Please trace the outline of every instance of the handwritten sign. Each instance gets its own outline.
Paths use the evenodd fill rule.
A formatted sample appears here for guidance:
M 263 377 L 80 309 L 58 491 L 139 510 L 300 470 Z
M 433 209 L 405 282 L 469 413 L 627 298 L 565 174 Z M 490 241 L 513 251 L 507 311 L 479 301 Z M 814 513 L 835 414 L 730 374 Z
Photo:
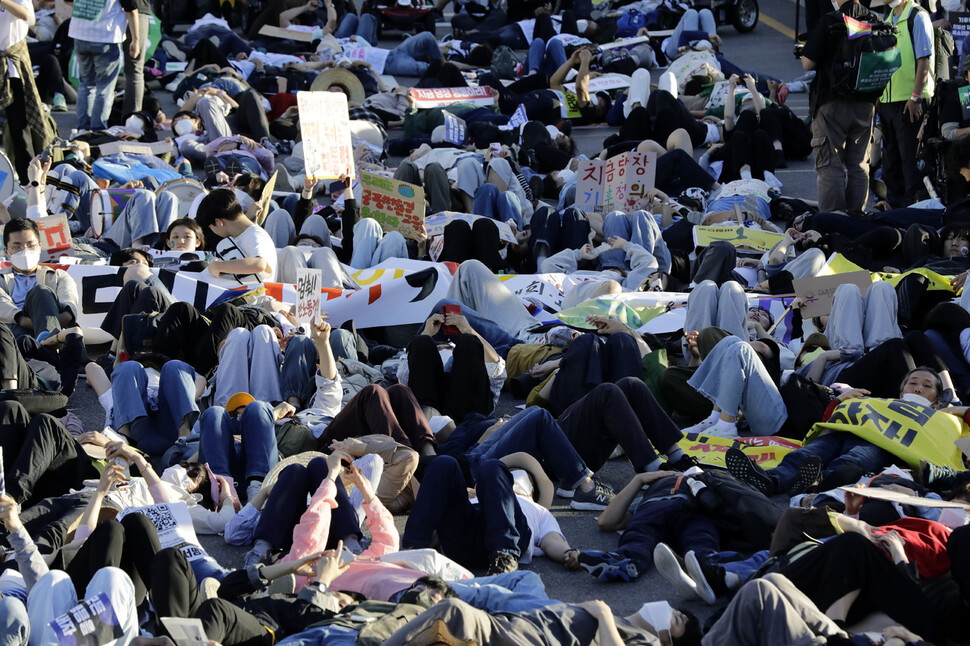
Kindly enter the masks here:
M 626 88 L 630 86 L 632 81 L 631 77 L 623 74 L 615 73 L 610 73 L 590 79 L 587 89 L 591 96 L 598 92 Z M 570 92 L 575 92 L 575 82 L 563 83 L 563 87 Z
M 420 186 L 371 173 L 363 172 L 360 177 L 363 188 L 360 212 L 362 217 L 368 217 L 377 220 L 385 231 L 398 231 L 406 237 L 417 239 L 424 220 L 425 208 L 424 189 Z
M 740 226 L 695 226 L 693 230 L 694 240 L 696 246 L 706 247 L 716 241 L 729 241 L 739 250 L 750 250 L 763 252 L 768 251 L 784 237 L 782 234 Z
M 347 96 L 341 92 L 323 92 L 297 92 L 297 98 L 304 153 L 305 174 L 316 179 L 338 179 L 345 174 L 355 178 L 355 168 L 350 130 Z
M 56 258 L 71 252 L 72 246 L 72 238 L 66 215 L 62 214 L 41 217 L 35 220 L 39 230 L 42 249 L 41 262 L 49 262 Z
M 411 88 L 409 91 L 414 101 L 416 109 L 425 109 L 445 106 L 458 102 L 472 103 L 478 105 L 490 106 L 495 104 L 495 99 L 492 95 L 491 88 L 484 86 L 453 88 Z
M 627 152 L 617 155 L 602 163 L 602 172 L 588 169 L 585 174 L 581 164 L 576 197 L 578 205 L 581 198 L 580 189 L 584 191 L 582 199 L 586 199 L 585 192 L 591 192 L 595 198 L 597 189 L 599 193 L 597 205 L 608 211 L 617 210 L 629 212 L 647 207 L 646 195 L 654 187 L 656 171 L 656 153 Z M 588 179 L 580 185 L 585 175 L 589 175 Z
M 321 309 L 321 299 L 322 271 L 318 269 L 298 268 L 296 286 L 297 299 L 296 304 L 296 317 L 301 323 L 315 325 L 319 322 Z
M 868 271 L 858 271 L 854 272 L 794 280 L 793 284 L 796 295 L 804 299 L 807 305 L 800 310 L 804 319 L 828 314 L 831 312 L 834 295 L 836 290 L 840 285 L 848 283 L 857 285 L 864 296 L 872 281 Z
M 577 183 L 575 197 L 575 206 L 585 212 L 601 211 L 603 207 L 604 174 L 606 161 L 595 160 L 580 160 L 577 175 Z
M 122 637 L 124 631 L 107 595 L 102 592 L 95 597 L 84 601 L 53 620 L 50 624 L 59 644 L 63 646 L 99 646 Z
M 362 61 L 370 64 L 375 74 L 383 74 L 385 69 L 387 59 L 390 53 L 390 50 L 377 47 L 353 46 L 344 46 L 343 51 L 340 58 L 350 61 Z

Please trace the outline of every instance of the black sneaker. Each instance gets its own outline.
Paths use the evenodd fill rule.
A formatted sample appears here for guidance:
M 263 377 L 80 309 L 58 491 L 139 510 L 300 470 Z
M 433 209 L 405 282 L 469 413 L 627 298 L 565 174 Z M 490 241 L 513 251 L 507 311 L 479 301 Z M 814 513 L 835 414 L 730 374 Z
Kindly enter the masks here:
M 615 494 L 609 486 L 595 480 L 593 481 L 594 487 L 589 491 L 585 492 L 578 488 L 574 491 L 574 494 L 570 503 L 570 507 L 577 510 L 588 510 L 592 511 L 601 510 L 605 510 L 608 505 L 612 500 Z
M 578 559 L 581 568 L 598 579 L 605 582 L 614 582 L 618 581 L 629 582 L 639 578 L 640 574 L 639 568 L 635 561 L 620 554 L 612 552 L 594 551 L 580 552 Z
M 925 460 L 920 460 L 920 466 L 917 476 L 917 481 L 926 487 L 938 492 L 948 490 L 952 488 L 958 472 L 951 467 L 935 465 Z
M 737 479 L 748 484 L 766 496 L 770 496 L 777 492 L 777 484 L 774 478 L 763 469 L 752 461 L 743 451 L 735 447 L 730 447 L 725 454 L 725 463 L 729 472 Z
M 513 572 L 518 569 L 518 562 L 515 556 L 507 552 L 501 551 L 497 551 L 492 556 L 486 576 L 491 576 L 504 573 Z
M 794 496 L 804 493 L 820 481 L 822 472 L 822 464 L 820 458 L 816 456 L 810 456 L 800 465 L 794 479 L 789 486 L 789 495 Z
M 675 461 L 668 461 L 664 466 L 664 468 L 682 472 L 686 471 L 695 466 L 699 466 L 698 461 L 690 455 L 684 454 L 682 457 Z
M 714 605 L 718 596 L 726 596 L 729 592 L 725 579 L 726 572 L 722 566 L 710 564 L 706 559 L 699 559 L 693 550 L 687 552 L 684 558 L 687 572 L 696 585 L 696 593 L 709 604 Z

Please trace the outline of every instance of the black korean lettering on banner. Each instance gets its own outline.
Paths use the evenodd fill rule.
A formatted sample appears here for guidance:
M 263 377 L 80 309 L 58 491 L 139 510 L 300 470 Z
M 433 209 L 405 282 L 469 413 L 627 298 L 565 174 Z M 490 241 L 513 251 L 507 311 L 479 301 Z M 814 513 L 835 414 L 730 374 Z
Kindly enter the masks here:
M 99 300 L 99 290 L 112 287 L 121 288 L 123 284 L 123 268 L 112 274 L 105 274 L 86 276 L 82 278 L 81 312 L 86 315 L 107 313 L 116 299 L 114 292 L 108 301 Z

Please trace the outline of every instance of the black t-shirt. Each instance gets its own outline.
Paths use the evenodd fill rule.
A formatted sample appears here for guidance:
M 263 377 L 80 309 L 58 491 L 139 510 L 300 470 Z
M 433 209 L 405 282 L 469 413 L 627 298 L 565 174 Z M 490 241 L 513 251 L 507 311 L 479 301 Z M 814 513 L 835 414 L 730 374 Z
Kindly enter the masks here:
M 824 104 L 832 99 L 831 79 L 828 72 L 845 34 L 831 29 L 843 21 L 843 14 L 870 24 L 882 22 L 878 16 L 856 1 L 845 3 L 838 11 L 832 11 L 822 16 L 810 34 L 803 51 L 803 56 L 815 62 L 817 72 L 811 90 L 814 101 L 812 113 Z
M 970 126 L 970 87 L 966 83 L 962 83 L 956 87 L 943 99 L 943 103 L 940 114 L 940 124 L 953 123 L 957 123 L 959 128 Z

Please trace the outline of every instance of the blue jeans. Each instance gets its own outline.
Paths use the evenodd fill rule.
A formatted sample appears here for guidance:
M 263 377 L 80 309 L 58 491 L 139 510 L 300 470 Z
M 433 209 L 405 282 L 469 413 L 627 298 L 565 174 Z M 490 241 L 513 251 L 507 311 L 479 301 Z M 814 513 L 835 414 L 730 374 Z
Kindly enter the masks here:
M 277 643 L 277 646 L 355 646 L 359 631 L 347 627 L 336 625 L 309 628 L 295 635 L 288 637 Z
M 123 65 L 122 49 L 120 43 L 99 43 L 77 40 L 74 49 L 79 71 L 79 86 L 76 106 L 79 130 L 97 130 L 106 128 L 113 101 L 114 90 Z
M 802 463 L 810 456 L 819 456 L 824 468 L 823 474 L 827 474 L 844 465 L 853 465 L 870 472 L 878 471 L 892 460 L 892 456 L 882 449 L 848 432 L 831 432 L 810 441 L 801 448 L 787 454 L 779 465 L 768 472 L 778 483 L 783 490 L 787 490 Z
M 424 32 L 409 37 L 397 47 L 391 51 L 386 60 L 384 74 L 408 76 L 422 76 L 428 68 L 430 62 L 442 58 L 441 52 L 434 35 L 428 32 Z
M 188 54 L 202 39 L 208 39 L 214 36 L 219 40 L 219 49 L 225 53 L 227 57 L 235 58 L 237 54 L 242 53 L 249 54 L 253 49 L 240 36 L 220 25 L 214 24 L 208 24 L 191 30 L 182 37 L 185 45 L 182 49 Z
M 189 424 L 194 423 L 199 411 L 195 401 L 195 373 L 192 367 L 181 361 L 173 360 L 164 364 L 160 372 L 157 413 L 149 411 L 147 392 L 148 381 L 145 368 L 136 361 L 126 361 L 115 368 L 111 375 L 114 423 L 116 428 L 128 423 L 132 439 L 136 442 L 139 449 L 151 455 L 160 455 L 176 442 L 178 429 L 189 415 Z
M 524 515 L 515 499 L 511 473 L 499 460 L 486 460 L 478 466 L 478 503 L 473 505 L 468 499 L 465 480 L 457 460 L 449 456 L 439 456 L 429 464 L 422 479 L 422 487 L 409 516 L 401 542 L 403 549 L 429 547 L 436 530 L 442 553 L 468 568 L 483 568 L 488 566 L 490 556 L 499 551 L 507 552 L 518 558 L 529 552 L 532 538 L 530 529 Z
M 294 397 L 299 398 L 300 402 L 306 404 L 311 400 L 316 390 L 314 375 L 317 362 L 317 353 L 315 345 L 309 337 L 304 335 L 298 335 L 290 338 L 287 344 L 280 373 L 280 382 L 281 394 L 284 400 Z
M 530 45 L 527 56 L 527 68 L 530 73 L 537 71 L 551 76 L 567 59 L 562 41 L 558 39 L 551 39 L 547 45 L 541 38 L 535 38 Z
M 517 197 L 510 191 L 500 192 L 496 185 L 489 183 L 484 183 L 476 189 L 473 199 L 472 213 L 503 222 L 513 219 L 520 230 L 524 229 L 521 214 L 521 206 Z
M 628 241 L 639 245 L 652 254 L 657 260 L 659 271 L 669 272 L 671 267 L 671 258 L 669 250 L 662 238 L 660 230 L 653 216 L 641 210 L 633 212 L 628 215 L 618 211 L 611 212 L 605 216 L 603 224 L 603 232 L 605 237 L 618 236 Z M 626 250 L 612 250 L 602 253 L 598 258 L 599 270 L 613 268 L 626 269 Z
M 17 598 L 6 596 L 0 599 L 0 646 L 17 646 L 28 643 L 28 637 L 30 633 L 29 619 L 24 601 Z
M 334 34 L 335 38 L 348 38 L 353 35 L 355 35 L 365 40 L 372 46 L 377 46 L 378 42 L 377 29 L 377 21 L 374 14 L 364 13 L 359 17 L 352 13 L 347 13 L 341 20 Z
M 440 313 L 444 305 L 457 305 L 461 307 L 461 312 L 473 329 L 484 338 L 500 356 L 506 357 L 510 348 L 515 345 L 521 343 L 517 338 L 509 333 L 494 321 L 485 317 L 459 301 L 451 299 L 442 299 L 436 303 L 429 314 Z M 437 342 L 446 340 L 445 335 L 440 332 L 434 337 Z
M 710 9 L 703 9 L 699 12 L 694 9 L 688 9 L 675 27 L 672 35 L 669 40 L 664 46 L 664 53 L 672 60 L 677 57 L 679 48 L 681 44 L 681 35 L 685 32 L 695 32 L 702 31 L 706 40 L 707 35 L 716 33 L 716 21 Z
M 490 576 L 476 577 L 472 579 L 448 582 L 462 601 L 490 613 L 505 612 L 518 613 L 548 606 L 558 602 L 549 600 L 541 578 L 535 572 L 522 570 Z
M 737 574 L 742 585 L 750 579 L 764 563 L 768 560 L 769 554 L 768 550 L 760 550 L 746 558 L 736 552 L 721 552 L 709 555 L 697 554 L 699 559 L 707 558 L 711 563 L 722 566 L 726 572 Z
M 531 407 L 516 415 L 496 430 L 483 442 L 472 447 L 467 453 L 473 475 L 478 479 L 477 472 L 481 464 L 518 452 L 528 453 L 547 466 L 570 488 L 574 488 L 592 474 L 566 437 L 556 421 L 548 411 L 540 407 Z
M 203 412 L 200 421 L 200 461 L 207 463 L 214 474 L 228 476 L 241 480 L 245 478 L 264 477 L 279 460 L 275 434 L 275 424 L 272 407 L 266 402 L 256 401 L 249 404 L 240 415 L 233 419 L 223 406 L 211 406 Z M 236 442 L 233 435 L 240 435 L 243 442 Z

